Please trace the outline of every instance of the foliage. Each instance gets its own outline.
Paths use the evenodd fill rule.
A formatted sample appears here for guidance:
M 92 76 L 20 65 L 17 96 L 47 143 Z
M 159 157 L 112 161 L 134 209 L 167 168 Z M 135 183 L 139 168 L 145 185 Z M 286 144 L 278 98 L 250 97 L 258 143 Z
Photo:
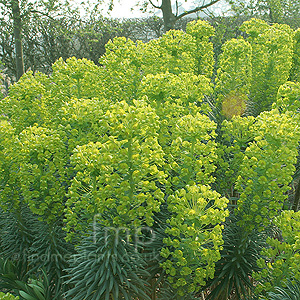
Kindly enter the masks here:
M 215 262 L 220 259 L 219 246 L 223 244 L 222 235 L 221 236 L 223 225 L 214 225 L 225 221 L 226 213 L 221 211 L 226 207 L 227 202 L 224 198 L 220 199 L 218 193 L 211 191 L 205 186 L 198 187 L 196 186 L 187 187 L 187 191 L 183 190 L 179 190 L 175 195 L 169 197 L 169 210 L 176 213 L 171 219 L 166 221 L 170 224 L 171 228 L 165 231 L 171 236 L 164 240 L 166 247 L 162 249 L 161 255 L 167 259 L 162 265 L 169 277 L 169 281 L 179 290 L 179 296 L 185 295 L 186 285 L 189 292 L 199 291 L 197 287 L 205 284 L 204 278 L 213 278 L 214 272 Z M 210 202 L 215 203 L 207 209 L 206 208 Z
M 159 170 L 164 166 L 163 153 L 157 139 L 158 119 L 153 110 L 143 102 L 135 101 L 134 105 L 130 106 L 125 102 L 121 102 L 111 105 L 107 114 L 102 117 L 108 125 L 109 137 L 104 130 L 100 135 L 104 136 L 102 142 L 90 143 L 75 148 L 71 161 L 77 172 L 69 189 L 69 198 L 66 205 L 70 211 L 66 216 L 67 225 L 72 223 L 72 227 L 67 226 L 68 232 L 73 226 L 75 230 L 81 229 L 85 230 L 84 225 L 89 223 L 96 214 L 102 214 L 107 211 L 115 211 L 113 221 L 106 226 L 133 226 L 138 227 L 145 223 L 150 227 L 153 222 L 153 214 L 158 211 L 161 204 L 164 200 L 164 193 L 154 183 L 161 185 L 165 184 L 165 173 Z M 116 116 L 122 115 L 122 121 Z M 78 220 L 83 224 L 77 224 Z
M 300 83 L 296 82 L 296 83 L 288 81 L 279 88 L 278 91 L 277 100 L 273 105 L 274 108 L 278 108 L 280 111 L 284 112 L 288 111 L 297 112 L 299 108 L 300 90 Z
M 248 100 L 250 90 L 252 73 L 252 48 L 249 43 L 241 39 L 237 40 L 233 39 L 224 44 L 222 48 L 223 52 L 219 57 L 217 74 L 215 87 L 215 91 L 217 95 L 216 105 L 226 117 L 231 118 L 235 115 L 242 115 L 245 111 Z
M 49 282 L 47 276 L 42 270 L 43 280 L 40 275 L 39 278 L 35 279 L 32 278 L 28 279 L 28 282 L 21 279 L 17 276 L 19 270 L 13 262 L 9 260 L 4 260 L 0 259 L 0 280 L 1 285 L 0 286 L 6 290 L 13 290 L 15 294 L 18 294 L 22 299 L 31 300 L 41 300 L 60 299 L 62 298 L 57 298 L 57 294 L 53 299 L 51 296 L 49 288 Z M 19 297 L 15 298 L 19 300 Z M 2 299 L 6 299 L 5 297 Z
M 225 194 L 230 199 L 235 199 L 235 204 L 237 198 L 235 194 L 235 184 L 239 174 L 240 167 L 244 157 L 244 153 L 250 142 L 254 141 L 254 136 L 253 125 L 255 121 L 255 118 L 251 116 L 245 117 L 233 116 L 231 120 L 223 120 L 221 130 L 221 141 L 218 148 L 220 157 L 219 166 L 216 172 L 218 180 L 215 183 L 217 190 Z
M 281 1 L 275 0 L 254 0 L 250 1 L 238 0 L 231 0 L 230 2 L 232 11 L 237 15 L 240 15 L 259 18 L 271 23 L 284 23 L 289 25 L 293 28 L 298 28 L 300 24 L 299 21 L 299 14 L 300 8 L 299 1 L 295 0 L 285 0 Z
M 263 258 L 259 259 L 258 263 L 262 270 L 261 272 L 255 274 L 255 278 L 261 282 L 256 288 L 256 291 L 263 294 L 267 291 L 272 291 L 276 287 L 285 287 L 283 283 L 288 279 L 292 281 L 297 280 L 299 281 L 300 275 L 300 256 L 298 252 L 300 240 L 299 236 L 300 212 L 288 211 L 284 211 L 274 220 L 274 224 L 281 230 L 281 237 L 273 238 L 269 237 L 267 240 L 269 247 L 264 248 L 262 252 Z
M 0 59 L 0 99 L 1 101 L 4 97 L 5 90 L 4 87 L 5 89 L 4 82 L 3 66 L 3 65 Z
M 33 232 L 37 240 L 31 241 L 29 247 L 33 254 L 50 253 L 60 247 L 47 248 L 47 241 L 59 237 L 60 233 L 54 230 L 50 236 L 46 234 L 55 224 L 55 219 L 64 220 L 69 242 L 78 243 L 95 216 L 101 216 L 110 212 L 109 219 L 103 219 L 104 226 L 134 228 L 142 226 L 153 226 L 155 216 L 164 203 L 171 214 L 169 222 L 174 222 L 191 209 L 211 216 L 200 220 L 196 215 L 182 223 L 178 229 L 184 235 L 173 255 L 175 265 L 177 261 L 176 253 L 183 251 L 182 259 L 187 260 L 191 268 L 180 265 L 169 276 L 176 290 L 199 290 L 209 276 L 213 276 L 214 263 L 219 257 L 219 248 L 222 243 L 220 222 L 225 221 L 227 200 L 221 197 L 206 185 L 213 181 L 211 174 L 215 168 L 211 163 L 215 157 L 207 155 L 215 151 L 214 134 L 214 125 L 207 116 L 201 115 L 197 104 L 192 102 L 202 103 L 202 109 L 209 110 L 202 99 L 211 89 L 208 78 L 182 72 L 190 65 L 182 65 L 182 69 L 176 67 L 179 57 L 191 57 L 192 49 L 188 42 L 193 40 L 192 36 L 174 31 L 155 42 L 158 54 L 163 54 L 163 60 L 167 62 L 163 70 L 152 68 L 159 65 L 141 60 L 143 51 L 148 57 L 154 42 L 144 46 L 119 38 L 107 45 L 108 50 L 102 61 L 104 67 L 97 67 L 89 61 L 72 58 L 65 61 L 59 60 L 54 64 L 52 77 L 48 78 L 40 73 L 24 75 L 18 84 L 12 87 L 10 94 L 0 105 L 10 121 L 3 120 L 4 134 L 3 143 L 12 143 L 11 148 L 3 147 L 1 154 L 5 159 L 5 174 L 10 174 L 15 167 L 19 171 L 11 174 L 16 192 L 15 207 L 20 205 L 18 198 L 37 218 L 37 222 L 42 219 L 48 222 L 40 229 L 45 239 Z M 170 91 L 170 98 L 166 93 L 163 99 L 170 104 L 168 114 L 162 115 L 157 107 L 158 99 L 153 98 L 143 81 L 143 88 L 139 89 L 140 69 L 146 73 L 161 71 L 171 75 L 172 81 L 165 81 L 161 87 Z M 170 118 L 177 109 L 178 126 L 171 129 L 166 143 L 162 138 L 167 126 L 164 117 Z M 52 276 L 49 283 L 55 282 L 59 287 L 54 269 L 62 270 L 65 265 L 62 261 L 59 267 L 46 263 L 47 275 Z M 176 243 L 176 234 L 166 231 L 171 240 L 162 240 L 161 249 L 165 246 L 173 252 L 170 241 Z M 184 251 L 191 241 L 202 248 L 196 252 Z M 6 185 L 7 179 L 3 174 L 3 185 L 7 191 L 3 196 L 12 192 L 11 187 Z M 171 202 L 172 197 L 181 199 L 182 203 L 178 207 Z M 184 280 L 192 274 L 195 279 L 193 286 Z M 195 89 L 186 94 L 190 82 L 197 83 Z M 114 79 L 121 86 L 112 95 Z M 198 203 L 198 199 L 205 190 L 207 196 Z M 195 260 L 201 261 L 203 272 L 199 270 Z M 193 171 L 192 167 L 195 161 L 200 166 Z M 118 73 L 125 78 L 123 82 L 119 80 Z M 134 101 L 135 94 L 139 93 L 141 97 Z M 169 273 L 168 265 L 161 265 Z M 197 64 L 192 60 L 191 70 Z M 167 163 L 173 161 L 171 170 Z M 208 250 L 209 245 L 214 245 L 213 249 Z M 191 116 L 188 108 L 193 108 Z M 173 140 L 172 146 L 166 144 Z M 105 85 L 109 77 L 111 82 Z M 36 265 L 42 265 L 37 259 Z M 177 82 L 182 82 L 182 88 Z
M 268 295 L 269 299 L 272 300 L 295 300 L 299 299 L 300 295 L 300 285 L 299 281 L 295 280 L 292 281 L 288 279 L 287 281 L 287 285 L 284 287 L 275 287 L 275 292 L 269 292 Z
M 67 292 L 67 298 L 78 299 L 132 299 L 136 297 L 140 299 L 150 299 L 147 295 L 147 282 L 141 278 L 147 278 L 147 273 L 145 270 L 146 263 L 141 254 L 137 249 L 140 245 L 129 242 L 131 232 L 125 230 L 112 227 L 105 227 L 97 222 L 93 229 L 88 236 L 84 237 L 81 244 L 77 249 L 78 253 L 72 257 L 72 262 L 69 274 L 70 277 L 69 282 L 74 287 Z M 88 284 L 89 288 L 85 289 Z
M 210 37 L 214 35 L 215 31 L 213 27 L 206 22 L 198 20 L 199 21 L 192 21 L 188 23 L 186 29 L 186 33 L 191 35 L 195 39 L 196 45 L 196 50 L 194 55 L 197 61 L 197 67 L 196 72 L 197 74 L 206 75 L 206 77 L 211 78 L 213 73 L 214 61 L 213 44 L 209 40 Z
M 210 23 L 215 29 L 215 35 L 211 38 L 214 48 L 214 55 L 216 59 L 222 52 L 222 47 L 225 42 L 233 39 L 237 39 L 244 36 L 243 32 L 240 30 L 241 24 L 250 18 L 244 15 L 233 15 L 229 16 L 213 16 L 208 19 Z M 213 70 L 216 71 L 216 68 Z
M 64 269 L 68 267 L 66 260 L 73 250 L 72 245 L 68 244 L 64 241 L 65 235 L 59 224 L 54 224 L 50 225 L 38 220 L 27 207 L 20 206 L 17 210 L 8 212 L 1 212 L 0 230 L 4 233 L 1 237 L 1 255 L 3 258 L 0 277 L 0 281 L 3 287 L 16 293 L 20 290 L 37 298 L 35 289 L 43 289 L 43 293 L 47 299 L 59 299 L 67 286 L 63 286 L 64 281 L 62 277 L 65 273 Z M 40 288 L 34 288 L 34 284 L 40 286 Z
M 300 49 L 300 30 L 299 28 L 295 31 L 294 38 L 294 48 L 293 63 L 290 77 L 292 81 L 300 82 Z
M 107 42 L 115 37 L 121 36 L 135 40 L 139 39 L 147 42 L 151 39 L 160 37 L 162 32 L 162 19 L 155 17 L 151 17 L 143 19 L 116 19 L 104 18 L 100 12 L 89 13 L 82 15 L 82 7 L 78 10 L 71 4 L 67 5 L 60 2 L 60 7 L 56 6 L 51 11 L 46 2 L 37 1 L 39 4 L 38 8 L 31 8 L 24 12 L 23 25 L 23 34 L 22 38 L 23 44 L 23 51 L 25 70 L 40 71 L 48 74 L 52 72 L 52 64 L 61 57 L 65 60 L 70 57 L 85 58 L 90 60 L 97 64 L 99 63 L 99 59 L 105 52 L 105 46 Z M 14 82 L 16 69 L 14 54 L 14 41 L 12 37 L 13 31 L 13 25 L 11 19 L 1 14 L 7 14 L 7 8 L 4 12 L 0 12 L 0 23 L 2 29 L 0 33 L 0 47 L 1 51 L 0 58 L 5 65 L 7 74 Z
M 210 295 L 211 299 L 236 295 L 238 299 L 248 297 L 254 289 L 253 283 L 249 277 L 253 271 L 259 272 L 261 266 L 255 262 L 261 257 L 261 253 L 268 231 L 272 226 L 272 217 L 276 216 L 283 206 L 283 202 L 288 197 L 285 193 L 288 188 L 288 182 L 293 181 L 291 176 L 295 170 L 294 165 L 297 160 L 297 142 L 288 149 L 282 139 L 285 135 L 289 141 L 294 143 L 294 136 L 299 132 L 295 130 L 298 118 L 289 111 L 281 114 L 275 110 L 262 113 L 256 118 L 250 117 L 246 118 L 236 117 L 231 120 L 223 122 L 223 137 L 226 142 L 223 149 L 224 160 L 220 165 L 220 172 L 224 181 L 223 190 L 227 183 L 231 188 L 227 193 L 235 204 L 237 200 L 237 209 L 225 225 L 223 250 L 221 252 L 221 259 L 216 263 L 215 278 L 209 284 Z M 276 163 L 282 168 L 282 172 L 275 171 Z M 285 151 L 292 148 L 296 151 L 292 153 Z M 286 163 L 291 157 L 292 161 L 290 166 Z M 239 193 L 232 191 L 233 184 Z M 281 181 L 281 175 L 289 181 Z M 285 127 L 280 138 L 280 129 Z M 292 121 L 295 124 L 290 127 Z M 295 139 L 299 141 L 299 136 Z M 279 138 L 281 142 L 277 143 Z
M 273 224 L 289 223 L 289 212 L 276 219 L 282 209 L 295 171 L 300 137 L 298 127 L 298 83 L 288 82 L 292 53 L 292 31 L 287 27 L 252 20 L 244 24 L 248 35 L 248 41 L 240 39 L 227 42 L 217 63 L 219 69 L 214 87 L 211 79 L 214 61 L 210 38 L 214 28 L 202 21 L 193 22 L 187 26 L 187 32 L 171 30 L 163 36 L 147 43 L 118 37 L 108 43 L 100 67 L 86 59 L 59 59 L 53 66 L 51 75 L 29 72 L 10 88 L 10 95 L 0 102 L 0 222 L 1 284 L 8 290 L 23 297 L 61 300 L 65 297 L 79 299 L 115 299 L 154 298 L 194 299 L 208 287 L 211 297 L 239 295 L 241 299 L 251 295 L 253 288 L 252 272 L 265 267 L 256 263 L 256 258 L 262 258 L 261 247 Z M 220 118 L 220 107 L 232 104 L 231 93 L 240 94 L 244 101 L 252 101 L 260 106 L 260 97 L 268 100 L 259 107 L 262 112 L 256 116 L 227 114 L 227 119 Z M 298 247 L 295 231 L 291 230 L 286 247 Z M 255 70 L 270 63 L 274 68 L 270 77 L 265 70 Z M 252 50 L 261 54 L 261 58 L 251 55 Z M 257 284 L 265 285 L 263 276 Z M 296 267 L 287 259 L 288 267 Z M 279 41 L 283 36 L 286 47 Z M 300 223 L 295 216 L 295 227 Z
M 5 293 L 0 292 L 0 299 L 3 300 L 18 300 L 19 298 L 18 296 L 16 297 L 9 293 L 3 294 Z
M 252 47 L 252 74 L 253 74 L 251 83 L 250 94 L 251 101 L 253 101 L 255 105 L 255 110 L 257 114 L 265 110 L 269 110 L 278 90 L 279 86 L 285 83 L 288 79 L 292 65 L 293 49 L 293 36 L 291 28 L 286 25 L 280 25 L 276 24 L 269 26 L 266 22 L 252 18 L 250 21 L 246 21 L 242 26 L 242 30 L 248 34 L 248 40 Z
M 254 140 L 245 150 L 245 155 L 242 162 L 236 184 L 237 188 L 240 193 L 238 208 L 243 214 L 243 222 L 250 231 L 257 227 L 260 231 L 269 226 L 270 222 L 278 213 L 287 197 L 286 193 L 289 189 L 289 184 L 292 180 L 292 176 L 295 171 L 294 165 L 297 161 L 298 152 L 297 147 L 300 136 L 298 131 L 296 131 L 298 120 L 297 118 L 292 118 L 290 113 L 280 114 L 275 110 L 258 115 L 256 122 L 253 127 L 255 133 Z
M 221 259 L 216 263 L 215 274 L 213 279 L 207 285 L 210 291 L 208 299 L 229 299 L 233 294 L 239 299 L 247 299 L 253 290 L 252 275 L 253 270 L 257 272 L 261 269 L 257 265 L 257 261 L 260 257 L 260 253 L 265 243 L 266 234 L 257 232 L 257 231 L 248 232 L 242 227 L 238 225 L 240 218 L 232 215 L 227 220 L 223 234 L 224 242 L 223 249 L 221 252 Z

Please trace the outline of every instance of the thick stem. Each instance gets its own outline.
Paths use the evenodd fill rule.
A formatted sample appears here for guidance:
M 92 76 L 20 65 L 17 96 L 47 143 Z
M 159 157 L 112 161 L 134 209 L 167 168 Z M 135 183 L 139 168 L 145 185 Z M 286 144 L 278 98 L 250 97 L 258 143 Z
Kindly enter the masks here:
M 130 138 L 128 142 L 128 157 L 129 175 L 129 182 L 130 186 L 129 197 L 132 203 L 133 198 L 134 188 L 134 184 L 132 174 L 133 176 L 132 161 L 132 138 Z
M 81 97 L 80 81 L 80 80 L 81 79 L 77 78 L 77 87 L 78 99 L 82 98 Z
M 300 180 L 299 180 L 295 193 L 293 206 L 292 209 L 296 212 L 298 210 L 300 198 Z
M 155 289 L 156 285 L 156 280 L 157 279 L 153 278 L 150 283 L 151 285 L 151 293 L 150 297 L 151 295 L 151 300 L 155 300 L 157 299 L 156 294 L 156 287 Z
M 189 183 L 191 179 L 195 174 L 195 173 L 191 165 L 190 165 L 188 169 L 189 169 L 189 172 L 186 183 L 189 184 Z M 192 141 L 191 150 L 190 156 L 192 161 L 194 161 L 194 153 L 195 145 L 195 141 Z

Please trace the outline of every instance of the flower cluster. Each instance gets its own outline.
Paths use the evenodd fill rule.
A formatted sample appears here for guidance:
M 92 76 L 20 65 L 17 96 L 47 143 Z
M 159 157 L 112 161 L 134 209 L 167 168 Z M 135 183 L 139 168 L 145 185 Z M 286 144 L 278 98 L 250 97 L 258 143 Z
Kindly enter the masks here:
M 251 19 L 243 24 L 241 29 L 249 35 L 248 40 L 252 47 L 252 76 L 251 81 L 250 96 L 255 106 L 254 108 L 257 114 L 265 110 L 269 110 L 276 97 L 277 91 L 280 85 L 284 84 L 288 79 L 292 66 L 293 52 L 294 46 L 292 29 L 287 25 L 283 25 L 275 24 L 270 26 L 264 21 L 256 19 Z
M 300 137 L 297 118 L 292 118 L 289 113 L 281 114 L 276 110 L 260 114 L 253 126 L 254 136 L 254 140 L 245 150 L 245 154 L 241 166 L 236 184 L 237 189 L 241 193 L 239 201 L 239 210 L 243 215 L 244 223 L 250 231 L 256 227 L 261 230 L 269 226 L 270 222 L 278 213 L 287 197 L 286 192 L 290 189 L 289 185 L 292 180 L 292 176 L 295 171 L 295 165 L 298 154 L 297 147 Z

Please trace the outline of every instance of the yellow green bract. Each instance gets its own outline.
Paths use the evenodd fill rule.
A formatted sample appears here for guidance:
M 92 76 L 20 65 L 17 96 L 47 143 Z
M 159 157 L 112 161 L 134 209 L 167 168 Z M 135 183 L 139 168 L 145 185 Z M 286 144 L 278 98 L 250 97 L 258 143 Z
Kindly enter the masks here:
M 3 300 L 18 300 L 19 298 L 18 296 L 16 297 L 9 293 L 5 293 L 5 294 L 1 292 L 0 293 L 0 299 Z
M 53 66 L 53 73 L 49 75 L 28 72 L 10 90 L 9 96 L 0 101 L 0 205 L 2 209 L 17 213 L 21 206 L 26 206 L 41 219 L 51 224 L 62 223 L 69 242 L 81 240 L 94 221 L 106 226 L 133 229 L 154 226 L 158 214 L 167 211 L 163 244 L 160 253 L 162 259 L 159 267 L 164 269 L 170 282 L 180 296 L 192 292 L 197 292 L 214 276 L 215 264 L 220 258 L 223 243 L 222 234 L 225 219 L 229 215 L 228 204 L 237 201 L 236 211 L 241 217 L 240 226 L 248 231 L 262 230 L 269 225 L 282 209 L 295 169 L 298 153 L 297 149 L 300 138 L 298 110 L 300 84 L 294 81 L 287 82 L 292 66 L 294 74 L 291 80 L 297 80 L 298 50 L 294 53 L 294 44 L 298 43 L 299 31 L 295 34 L 289 27 L 282 25 L 270 26 L 263 21 L 253 20 L 244 23 L 242 29 L 248 34 L 248 38 L 228 41 L 223 47 L 223 53 L 220 57 L 214 87 L 212 81 L 214 65 L 213 46 L 209 39 L 215 31 L 206 21 L 195 21 L 188 24 L 186 32 L 172 30 L 160 38 L 145 44 L 118 37 L 106 45 L 106 53 L 100 60 L 100 67 L 85 59 L 59 59 Z M 281 244 L 272 239 L 268 241 L 272 247 L 264 253 L 275 260 L 269 263 L 260 262 L 264 269 L 259 278 L 271 276 L 274 284 L 287 272 L 299 277 L 299 233 L 299 213 L 284 212 L 273 221 L 283 232 L 285 241 Z M 243 116 L 252 100 L 257 111 L 253 116 Z M 218 107 L 223 113 L 215 118 Z

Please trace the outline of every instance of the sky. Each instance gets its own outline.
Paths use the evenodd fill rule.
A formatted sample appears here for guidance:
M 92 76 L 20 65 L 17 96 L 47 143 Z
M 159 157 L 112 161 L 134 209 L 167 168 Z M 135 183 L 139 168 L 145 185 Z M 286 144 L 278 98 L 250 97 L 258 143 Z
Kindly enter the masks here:
M 141 12 L 137 6 L 136 8 L 136 5 L 138 1 L 136 0 L 114 0 L 115 4 L 113 9 L 110 13 L 110 16 L 114 18 L 126 18 L 145 17 L 148 15 L 147 14 Z M 222 0 L 218 3 L 217 3 L 213 6 L 212 7 L 215 13 L 220 14 L 225 13 L 226 7 L 225 0 Z M 193 3 L 198 1 L 188 0 L 186 1 L 181 1 L 182 5 L 181 9 L 183 10 L 187 10 L 192 8 L 196 5 Z M 157 9 L 155 13 L 159 16 L 161 16 L 158 11 Z M 202 3 L 203 0 L 199 1 L 198 2 Z M 152 2 L 157 3 L 155 0 Z M 149 14 L 149 15 L 153 15 L 153 13 Z M 105 12 L 105 8 L 103 5 L 104 10 Z

